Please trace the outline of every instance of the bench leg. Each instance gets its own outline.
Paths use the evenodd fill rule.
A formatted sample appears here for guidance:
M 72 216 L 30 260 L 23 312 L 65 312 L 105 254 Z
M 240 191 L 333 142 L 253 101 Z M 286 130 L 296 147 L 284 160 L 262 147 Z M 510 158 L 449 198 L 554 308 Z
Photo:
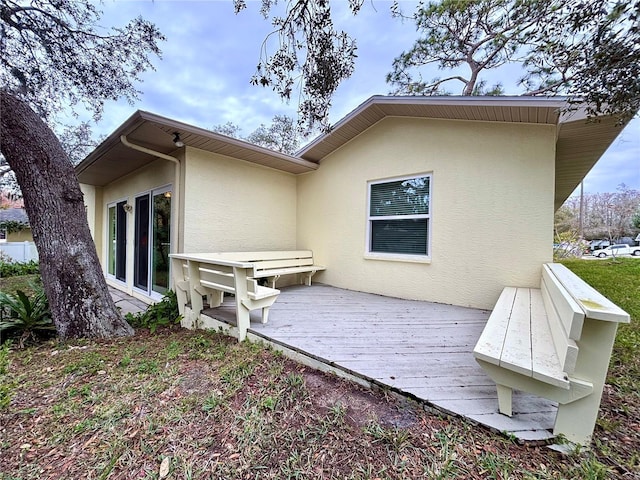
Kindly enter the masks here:
M 577 444 L 588 445 L 591 440 L 591 436 L 595 426 L 600 400 L 596 394 L 584 398 L 576 402 L 568 404 L 559 404 L 553 431 L 554 435 L 562 434 L 569 441 Z
M 304 274 L 303 279 L 303 283 L 308 286 L 311 286 L 312 282 L 312 278 L 316 271 L 312 271 Z
M 250 312 L 242 303 L 238 298 L 236 301 L 236 317 L 237 321 L 238 337 L 239 341 L 244 341 L 246 337 L 247 330 L 249 329 L 250 323 Z
M 497 384 L 497 390 L 499 409 L 500 413 L 510 417 L 512 416 L 512 388 L 503 385 Z
M 590 395 L 580 395 L 576 401 L 559 405 L 554 428 L 554 434 L 563 434 L 566 439 L 574 443 L 586 445 L 590 443 L 598 415 L 612 349 L 615 341 L 617 327 L 618 323 L 594 320 L 587 317 L 585 319 L 581 337 L 579 354 L 574 375 L 579 378 L 589 379 L 588 386 L 592 384 L 592 390 L 585 388 L 584 391 Z
M 185 315 L 185 308 L 189 300 L 187 290 L 176 286 L 175 289 L 176 297 L 178 305 L 179 314 L 183 316 Z
M 266 324 L 268 321 L 269 311 L 269 307 L 264 307 L 262 310 L 262 324 Z
M 222 291 L 212 291 L 214 292 L 207 294 L 208 301 L 210 308 L 213 308 L 221 306 L 223 301 L 224 292 Z

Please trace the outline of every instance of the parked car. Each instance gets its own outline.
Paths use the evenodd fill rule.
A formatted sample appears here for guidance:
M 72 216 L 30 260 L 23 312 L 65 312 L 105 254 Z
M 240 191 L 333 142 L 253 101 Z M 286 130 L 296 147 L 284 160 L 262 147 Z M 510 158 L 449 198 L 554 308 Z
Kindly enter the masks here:
M 640 247 L 633 247 L 626 244 L 615 244 L 607 247 L 603 249 L 597 250 L 592 253 L 595 256 L 602 258 L 610 256 L 616 256 L 621 255 L 628 254 L 636 256 L 640 256 Z
M 630 246 L 635 246 L 635 242 L 633 238 L 629 237 L 621 237 L 615 240 L 615 244 L 626 244 Z
M 596 250 L 604 249 L 605 248 L 611 245 L 611 243 L 607 240 L 592 240 L 589 247 L 592 252 Z

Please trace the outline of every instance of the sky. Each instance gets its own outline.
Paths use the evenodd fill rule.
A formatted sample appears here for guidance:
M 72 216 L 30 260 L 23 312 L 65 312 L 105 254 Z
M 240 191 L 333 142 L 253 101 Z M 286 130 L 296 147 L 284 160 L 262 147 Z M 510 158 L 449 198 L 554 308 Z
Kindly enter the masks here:
M 259 62 L 261 47 L 273 52 L 276 42 L 262 44 L 273 29 L 260 13 L 260 0 L 247 0 L 248 9 L 234 15 L 232 0 L 105 0 L 100 7 L 104 14 L 101 23 L 104 27 L 121 26 L 138 15 L 155 23 L 167 39 L 161 46 L 163 54 L 161 59 L 152 59 L 155 69 L 142 75 L 143 82 L 137 86 L 142 93 L 140 100 L 132 106 L 124 101 L 106 103 L 102 120 L 92 128 L 97 135 L 109 135 L 137 109 L 144 110 L 204 128 L 231 122 L 242 127 L 241 134 L 248 135 L 262 124 L 270 125 L 274 115 L 287 115 L 297 119 L 297 102 L 294 95 L 289 105 L 269 88 L 253 86 L 249 82 Z M 340 86 L 332 102 L 330 122 L 334 124 L 371 96 L 388 94 L 392 87 L 384 81 L 395 57 L 411 47 L 417 36 L 413 23 L 392 18 L 390 12 L 391 1 L 367 0 L 355 18 L 348 9 L 346 0 L 332 0 L 335 27 L 346 31 L 358 42 L 357 59 L 354 75 Z M 640 118 L 636 118 L 628 124 L 584 181 L 584 193 L 613 192 L 622 183 L 631 188 L 640 190 Z M 490 84 L 501 82 L 507 94 L 519 94 L 516 81 L 521 73 L 516 66 L 492 73 L 487 78 Z M 402 1 L 401 6 L 407 14 L 412 13 L 416 1 Z M 443 74 L 434 70 L 433 77 Z

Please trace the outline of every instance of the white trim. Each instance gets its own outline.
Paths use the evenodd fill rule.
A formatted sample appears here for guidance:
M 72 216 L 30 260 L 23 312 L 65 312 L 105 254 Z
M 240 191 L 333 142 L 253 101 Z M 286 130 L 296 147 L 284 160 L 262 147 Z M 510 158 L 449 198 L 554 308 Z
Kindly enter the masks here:
M 109 228 L 109 209 L 112 207 L 116 208 L 116 229 L 117 227 L 117 205 L 122 202 L 129 203 L 129 197 L 124 196 L 111 201 L 104 204 L 104 209 L 103 232 L 105 232 L 104 239 L 103 253 L 104 263 L 104 273 L 106 278 L 120 285 L 127 286 L 127 248 L 125 243 L 125 279 L 124 281 L 117 279 L 115 274 L 109 274 L 109 237 L 110 233 Z M 113 251 L 116 258 L 113 260 L 117 263 L 117 251 Z M 118 267 L 114 265 L 114 272 Z M 125 236 L 128 233 L 125 227 Z
M 431 251 L 433 195 L 433 172 L 425 172 L 416 174 L 372 180 L 367 181 L 367 207 L 365 245 L 365 249 L 364 258 L 372 260 L 383 260 L 422 263 L 431 263 Z M 371 217 L 371 189 L 372 185 L 416 179 L 418 178 L 428 178 L 429 186 L 429 206 L 427 214 L 384 216 Z M 427 251 L 426 255 L 419 254 L 391 253 L 371 251 L 371 226 L 373 221 L 379 220 L 400 219 L 426 219 L 427 223 L 427 243 L 426 247 Z
M 149 237 L 147 241 L 147 289 L 145 290 L 135 285 L 135 276 L 136 260 L 135 256 L 136 242 L 136 220 L 137 211 L 134 210 L 133 225 L 133 236 L 131 244 L 132 249 L 131 254 L 132 254 L 133 274 L 131 281 L 131 285 L 132 291 L 151 299 L 155 301 L 161 300 L 163 295 L 153 290 L 152 270 L 153 266 L 153 256 L 152 252 L 153 246 L 153 200 L 154 196 L 161 195 L 167 192 L 171 192 L 171 201 L 173 206 L 174 189 L 172 182 L 161 186 L 142 191 L 133 195 L 134 208 L 138 198 L 146 196 L 149 198 L 149 222 L 148 227 Z M 175 227 L 174 222 L 173 207 L 170 211 L 171 215 L 169 227 L 170 228 L 169 239 L 170 244 L 169 253 L 171 252 L 172 237 L 171 233 Z M 170 271 L 167 278 L 171 279 Z M 170 285 L 166 288 L 170 289 Z
M 355 118 L 371 106 L 380 105 L 421 105 L 502 107 L 543 108 L 555 107 L 559 109 L 568 105 L 569 97 L 501 96 L 394 96 L 374 95 L 367 99 L 333 125 L 330 132 L 322 134 L 293 154 L 301 158 L 309 151 L 330 137 L 335 132 Z

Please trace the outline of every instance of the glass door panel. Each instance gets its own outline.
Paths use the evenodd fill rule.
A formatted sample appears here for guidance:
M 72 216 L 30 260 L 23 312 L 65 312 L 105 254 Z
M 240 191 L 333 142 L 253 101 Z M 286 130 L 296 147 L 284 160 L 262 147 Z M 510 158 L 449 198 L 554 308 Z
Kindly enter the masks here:
M 116 263 L 116 205 L 108 206 L 108 235 L 107 246 L 108 250 L 107 255 L 107 273 L 115 277 Z
M 149 194 L 140 196 L 135 199 L 135 231 L 134 254 L 134 286 L 143 290 L 148 291 L 149 263 L 149 231 L 150 227 L 149 222 L 150 217 L 149 212 L 150 203 Z
M 153 214 L 152 218 L 153 222 L 152 228 L 153 232 L 152 261 L 152 290 L 163 295 L 169 287 L 169 263 L 170 243 L 171 192 L 167 191 L 153 195 Z
M 171 210 L 171 190 L 162 189 L 138 196 L 135 200 L 135 230 L 134 253 L 134 286 L 150 295 L 155 293 L 162 295 L 169 289 L 169 265 Z
M 124 208 L 126 201 L 116 203 L 116 216 L 115 221 L 116 225 L 115 240 L 115 273 L 116 279 L 124 282 L 126 279 L 126 241 L 127 219 L 127 214 Z

